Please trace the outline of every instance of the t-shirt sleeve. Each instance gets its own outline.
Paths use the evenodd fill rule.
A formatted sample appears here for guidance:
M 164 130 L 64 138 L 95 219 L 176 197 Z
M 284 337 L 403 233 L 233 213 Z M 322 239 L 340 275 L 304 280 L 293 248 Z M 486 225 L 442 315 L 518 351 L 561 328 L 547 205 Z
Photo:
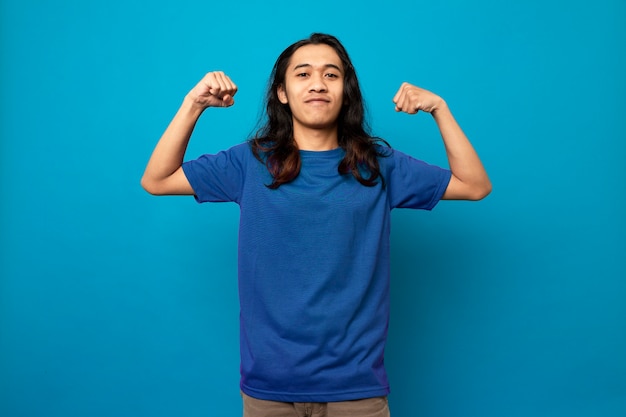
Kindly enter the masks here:
M 206 154 L 194 160 L 188 161 L 182 164 L 183 171 L 194 191 L 195 198 L 199 203 L 210 202 L 235 202 L 239 203 L 242 192 L 245 176 L 245 153 L 250 152 L 247 144 L 242 144 L 220 152 L 214 155 Z
M 432 165 L 395 150 L 391 150 L 390 155 L 381 159 L 381 163 L 387 165 L 387 177 L 385 178 L 388 189 L 390 208 L 408 208 L 430 210 L 440 201 L 449 183 L 452 173 L 447 169 Z

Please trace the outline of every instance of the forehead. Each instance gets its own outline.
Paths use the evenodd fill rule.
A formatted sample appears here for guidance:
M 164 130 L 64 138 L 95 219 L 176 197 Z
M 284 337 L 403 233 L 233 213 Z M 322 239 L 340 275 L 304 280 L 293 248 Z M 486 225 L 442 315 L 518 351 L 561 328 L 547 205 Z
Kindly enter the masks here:
M 343 66 L 341 60 L 335 50 L 331 46 L 324 44 L 310 44 L 298 48 L 293 54 L 289 62 L 289 67 L 292 68 L 299 65 L 307 64 L 313 66 L 324 66 L 330 64 L 337 66 L 343 70 Z

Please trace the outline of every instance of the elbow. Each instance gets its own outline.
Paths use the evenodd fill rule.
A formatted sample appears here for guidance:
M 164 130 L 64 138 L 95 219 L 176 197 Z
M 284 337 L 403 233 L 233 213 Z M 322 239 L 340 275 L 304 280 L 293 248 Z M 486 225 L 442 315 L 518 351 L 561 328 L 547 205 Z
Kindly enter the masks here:
M 477 201 L 481 200 L 485 198 L 491 193 L 492 189 L 492 185 L 490 181 L 487 181 L 486 183 L 474 188 L 474 189 L 469 197 L 469 200 L 476 201 Z
M 147 192 L 152 195 L 160 195 L 158 191 L 158 187 L 157 187 L 155 182 L 151 180 L 144 175 L 141 179 L 140 184 L 143 189 Z
M 482 200 L 492 192 L 492 186 L 490 180 L 486 177 L 469 182 L 465 182 L 453 175 L 443 196 L 443 199 L 452 200 L 464 200 L 475 201 Z

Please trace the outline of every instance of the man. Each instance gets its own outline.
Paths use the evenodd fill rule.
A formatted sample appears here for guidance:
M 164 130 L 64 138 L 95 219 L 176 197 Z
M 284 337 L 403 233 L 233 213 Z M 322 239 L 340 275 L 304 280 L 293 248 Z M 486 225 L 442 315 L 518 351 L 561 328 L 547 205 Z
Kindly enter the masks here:
M 239 264 L 241 383 L 245 417 L 315 415 L 389 416 L 386 396 L 389 390 L 383 360 L 389 314 L 389 249 L 390 211 L 394 208 L 432 209 L 440 199 L 483 199 L 492 189 L 482 163 L 441 97 L 404 82 L 394 97 L 395 111 L 414 114 L 420 111 L 430 113 L 439 127 L 451 169 L 434 167 L 388 147 L 385 142 L 371 137 L 365 127 L 363 102 L 356 74 L 345 48 L 333 35 L 315 34 L 286 48 L 275 63 L 267 96 L 267 122 L 253 139 L 222 152 L 183 163 L 186 147 L 199 116 L 209 107 L 232 107 L 238 87 L 222 72 L 210 72 L 186 96 L 180 108 L 157 145 L 147 165 L 141 184 L 150 193 L 160 195 L 194 195 L 198 202 L 231 201 L 240 205 Z

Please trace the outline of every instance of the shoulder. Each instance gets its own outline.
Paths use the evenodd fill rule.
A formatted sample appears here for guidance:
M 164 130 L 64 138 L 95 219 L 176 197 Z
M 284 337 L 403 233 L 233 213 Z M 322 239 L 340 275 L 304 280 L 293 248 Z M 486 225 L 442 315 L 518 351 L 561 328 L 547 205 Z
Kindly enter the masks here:
M 239 165 L 247 165 L 250 161 L 255 159 L 252 150 L 250 143 L 244 142 L 235 145 L 229 148 L 222 150 L 214 156 L 219 160 L 227 161 Z
M 379 157 L 379 162 L 381 167 L 381 171 L 389 176 L 397 176 L 418 175 L 422 176 L 427 175 L 433 175 L 438 176 L 439 174 L 447 172 L 448 170 L 439 166 L 431 164 L 401 151 L 387 147 L 383 147 L 382 152 L 382 156 Z
M 375 148 L 380 166 L 383 171 L 392 170 L 395 168 L 399 161 L 405 160 L 412 157 L 385 144 L 376 144 Z
M 199 169 L 216 169 L 221 170 L 244 169 L 254 157 L 250 148 L 249 144 L 244 142 L 216 152 L 217 153 L 206 153 L 201 155 L 195 159 L 188 161 L 183 164 L 183 168 L 187 171 L 191 167 L 195 167 Z
M 224 151 L 225 152 L 240 156 L 240 157 L 245 158 L 253 156 L 252 150 L 252 146 L 249 142 L 245 141 L 247 142 L 240 143 L 229 148 Z

